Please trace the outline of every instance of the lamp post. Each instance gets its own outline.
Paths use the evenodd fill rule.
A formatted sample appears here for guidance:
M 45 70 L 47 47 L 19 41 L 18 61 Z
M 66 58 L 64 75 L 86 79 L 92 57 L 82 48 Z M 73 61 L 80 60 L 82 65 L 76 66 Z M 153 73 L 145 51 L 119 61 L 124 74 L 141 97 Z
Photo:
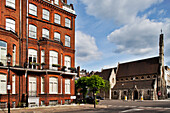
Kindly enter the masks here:
M 8 71 L 8 83 L 7 87 L 8 93 L 8 113 L 10 113 L 10 92 L 11 88 L 10 81 L 10 69 L 11 57 L 12 57 L 9 53 L 5 56 L 7 57 L 7 61 Z
M 93 91 L 94 95 L 94 108 L 96 108 L 96 95 L 97 87 L 94 87 Z

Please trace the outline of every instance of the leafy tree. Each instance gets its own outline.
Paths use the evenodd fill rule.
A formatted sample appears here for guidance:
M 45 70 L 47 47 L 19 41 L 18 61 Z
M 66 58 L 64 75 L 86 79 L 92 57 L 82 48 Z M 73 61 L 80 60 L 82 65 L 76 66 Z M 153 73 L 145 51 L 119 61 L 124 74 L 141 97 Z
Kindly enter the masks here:
M 92 75 L 88 80 L 88 84 L 89 88 L 94 89 L 96 88 L 96 93 L 98 93 L 99 89 L 106 87 L 105 86 L 105 82 L 102 77 L 99 77 L 99 75 Z
M 88 81 L 89 77 L 81 77 L 81 78 L 77 80 L 76 87 L 77 89 L 81 88 L 80 92 L 83 94 L 83 102 L 85 102 L 85 97 L 87 93 L 88 85 Z

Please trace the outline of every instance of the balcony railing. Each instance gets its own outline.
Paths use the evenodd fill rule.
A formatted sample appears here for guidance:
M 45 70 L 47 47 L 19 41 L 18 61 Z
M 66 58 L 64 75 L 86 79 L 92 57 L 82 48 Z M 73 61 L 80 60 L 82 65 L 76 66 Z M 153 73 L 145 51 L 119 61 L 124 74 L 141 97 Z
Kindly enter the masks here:
M 49 41 L 57 43 L 63 46 L 63 44 L 61 40 L 51 40 L 44 37 L 40 37 L 39 41 Z

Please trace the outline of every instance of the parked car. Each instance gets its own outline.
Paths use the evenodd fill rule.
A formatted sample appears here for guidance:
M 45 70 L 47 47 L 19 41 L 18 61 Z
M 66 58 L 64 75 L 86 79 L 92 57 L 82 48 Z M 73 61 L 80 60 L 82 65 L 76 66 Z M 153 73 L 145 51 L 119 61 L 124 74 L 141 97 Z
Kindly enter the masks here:
M 90 104 L 93 104 L 94 102 L 94 97 L 88 96 L 90 97 L 86 97 L 86 102 Z M 99 102 L 100 100 L 101 99 L 97 99 L 96 97 L 96 102 Z
M 103 100 L 104 100 L 104 98 L 100 96 L 96 96 L 96 99 Z

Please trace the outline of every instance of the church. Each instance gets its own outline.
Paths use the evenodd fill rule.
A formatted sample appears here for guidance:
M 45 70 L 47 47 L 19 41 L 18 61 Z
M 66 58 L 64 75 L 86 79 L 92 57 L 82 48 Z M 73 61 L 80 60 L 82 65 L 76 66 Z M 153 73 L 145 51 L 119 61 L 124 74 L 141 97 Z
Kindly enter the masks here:
M 111 95 L 112 99 L 116 99 L 135 100 L 154 100 L 163 99 L 167 98 L 166 88 L 166 84 L 164 74 L 164 39 L 163 34 L 160 34 L 159 43 L 159 56 L 154 57 L 140 60 L 123 63 L 118 63 L 116 75 L 116 83 L 113 88 L 112 86 L 112 91 Z

